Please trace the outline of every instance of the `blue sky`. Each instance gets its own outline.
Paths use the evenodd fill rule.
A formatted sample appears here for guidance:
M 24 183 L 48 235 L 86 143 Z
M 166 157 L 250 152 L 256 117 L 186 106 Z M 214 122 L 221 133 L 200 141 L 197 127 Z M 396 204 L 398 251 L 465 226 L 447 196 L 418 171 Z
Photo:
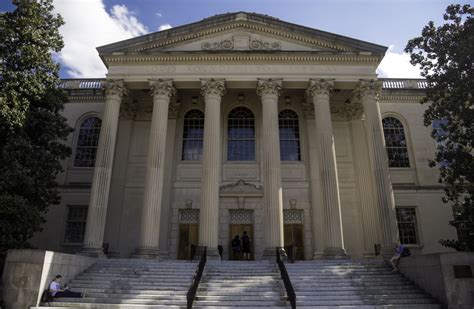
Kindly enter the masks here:
M 444 9 L 453 1 L 434 0 L 261 0 L 54 0 L 57 12 L 64 17 L 66 24 L 61 31 L 65 41 L 65 47 L 57 59 L 63 64 L 62 77 L 104 77 L 105 68 L 96 54 L 95 47 L 146 33 L 194 22 L 216 14 L 239 11 L 255 12 L 270 15 L 286 21 L 391 47 L 378 71 L 381 76 L 392 77 L 418 77 L 418 70 L 409 66 L 407 54 L 403 54 L 403 49 L 409 39 L 420 35 L 422 27 L 432 20 L 438 25 L 443 23 L 442 16 Z M 0 0 L 0 11 L 13 9 L 10 0 Z M 462 3 L 473 3 L 466 1 Z

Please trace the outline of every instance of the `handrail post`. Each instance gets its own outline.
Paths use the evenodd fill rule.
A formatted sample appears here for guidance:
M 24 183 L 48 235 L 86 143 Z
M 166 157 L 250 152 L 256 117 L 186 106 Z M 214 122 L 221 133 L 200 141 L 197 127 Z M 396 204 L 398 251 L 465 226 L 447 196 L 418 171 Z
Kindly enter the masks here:
M 278 247 L 276 247 L 276 262 L 280 271 L 281 276 L 284 283 L 289 302 L 290 302 L 292 308 L 295 309 L 296 307 L 296 294 L 293 287 L 287 271 L 285 265 L 281 259 L 281 254 L 282 248 Z
M 207 261 L 207 247 L 203 247 L 202 254 L 198 265 L 193 278 L 190 288 L 188 289 L 187 296 L 187 309 L 191 309 L 200 281 L 202 277 L 203 271 Z

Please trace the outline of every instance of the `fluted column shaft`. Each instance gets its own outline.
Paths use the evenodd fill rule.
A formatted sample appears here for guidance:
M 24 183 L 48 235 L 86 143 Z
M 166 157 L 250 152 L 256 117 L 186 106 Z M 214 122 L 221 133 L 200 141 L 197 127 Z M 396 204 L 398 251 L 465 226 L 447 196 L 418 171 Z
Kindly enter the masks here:
M 164 175 L 164 170 L 166 147 L 166 141 L 168 122 L 168 113 L 170 98 L 175 92 L 171 80 L 154 80 L 149 82 L 153 98 L 153 108 L 148 151 L 143 205 L 142 214 L 140 240 L 136 256 L 144 258 L 152 258 L 158 256 L 159 241 L 160 221 Z
M 320 175 L 322 197 L 324 210 L 325 224 L 325 243 L 324 256 L 328 258 L 345 258 L 346 254 L 344 246 L 340 203 L 338 179 L 337 173 L 335 149 L 330 109 L 330 96 L 333 86 L 333 81 L 321 80 L 311 80 L 307 93 L 313 100 L 315 115 L 316 131 L 314 135 L 317 141 L 318 149 L 318 156 Z
M 359 119 L 353 119 L 351 122 L 352 135 L 356 168 L 360 207 L 362 222 L 361 226 L 364 237 L 364 256 L 371 257 L 375 256 L 375 249 L 374 245 L 379 243 L 379 238 L 380 234 L 378 214 L 379 212 L 376 206 L 375 197 L 373 193 L 374 183 L 371 170 L 372 171 L 369 152 L 368 148 L 364 123 Z
M 282 80 L 258 80 L 257 94 L 261 96 L 262 106 L 262 127 L 263 137 L 262 144 L 265 157 L 263 161 L 264 177 L 264 240 L 264 259 L 269 258 L 275 255 L 275 247 L 281 247 L 284 245 L 283 238 L 283 214 L 282 191 L 279 133 L 278 110 L 278 98 L 281 92 Z
M 361 80 L 358 84 L 354 92 L 357 97 L 361 100 L 364 110 L 365 116 L 365 126 L 368 144 L 371 156 L 371 164 L 374 175 L 377 203 L 380 214 L 380 223 L 382 234 L 382 255 L 389 256 L 393 254 L 393 247 L 398 238 L 395 209 L 394 195 L 390 178 L 388 160 L 383 132 L 378 96 L 381 90 L 381 86 L 380 82 L 370 80 Z
M 216 259 L 219 257 L 217 249 L 218 243 L 219 211 L 219 192 L 221 165 L 221 99 L 225 92 L 225 85 L 223 80 L 202 80 L 201 89 L 201 93 L 205 100 L 205 111 L 204 134 L 202 164 L 202 175 L 201 198 L 199 221 L 199 245 L 208 247 L 207 251 L 209 258 Z
M 119 117 L 120 108 L 122 97 L 126 92 L 122 81 L 109 81 L 104 84 L 106 97 L 97 152 L 96 156 L 94 172 L 85 233 L 82 252 L 84 254 L 94 256 L 99 256 L 103 255 L 103 241 L 108 201 L 115 147 Z

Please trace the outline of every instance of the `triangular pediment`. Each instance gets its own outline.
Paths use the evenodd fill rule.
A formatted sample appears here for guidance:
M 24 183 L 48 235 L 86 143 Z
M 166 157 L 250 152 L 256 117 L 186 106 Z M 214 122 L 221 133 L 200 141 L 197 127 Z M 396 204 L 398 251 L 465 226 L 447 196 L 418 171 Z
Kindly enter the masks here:
M 176 52 L 208 52 L 212 53 L 219 52 L 319 52 L 364 54 L 381 55 L 385 53 L 386 47 L 322 31 L 293 24 L 269 16 L 253 13 L 238 12 L 219 15 L 208 18 L 198 22 L 178 27 L 99 47 L 98 50 L 101 56 L 114 55 L 150 54 Z

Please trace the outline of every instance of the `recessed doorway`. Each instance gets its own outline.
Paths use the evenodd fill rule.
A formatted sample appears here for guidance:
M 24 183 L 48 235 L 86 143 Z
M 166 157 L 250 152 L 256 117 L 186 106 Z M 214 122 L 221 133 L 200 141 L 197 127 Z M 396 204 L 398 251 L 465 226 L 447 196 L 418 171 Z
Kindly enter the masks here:
M 178 251 L 177 260 L 188 260 L 193 258 L 194 253 L 192 247 L 198 245 L 199 235 L 199 210 L 195 209 L 181 209 L 179 212 L 179 226 L 178 247 Z
M 254 261 L 254 251 L 253 246 L 254 242 L 253 233 L 253 225 L 251 224 L 230 224 L 229 229 L 229 260 L 243 260 L 243 256 L 242 252 L 239 256 L 235 257 L 234 256 L 231 243 L 235 236 L 239 234 L 239 238 L 242 238 L 244 232 L 246 232 L 249 237 L 251 241 L 250 254 L 250 259 Z

